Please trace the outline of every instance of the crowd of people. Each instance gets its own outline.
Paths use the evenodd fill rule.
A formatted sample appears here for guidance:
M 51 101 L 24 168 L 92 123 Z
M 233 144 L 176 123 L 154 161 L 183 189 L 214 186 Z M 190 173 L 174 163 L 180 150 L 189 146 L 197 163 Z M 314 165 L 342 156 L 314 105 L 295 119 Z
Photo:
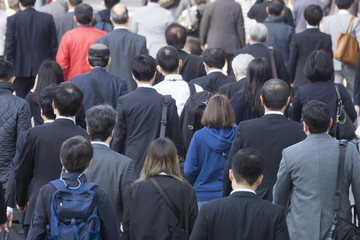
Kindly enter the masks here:
M 7 18 L 3 57 L 0 62 L 0 230 L 9 231 L 16 210 L 22 213 L 21 221 L 26 239 L 179 239 L 326 239 L 333 222 L 337 174 L 343 141 L 338 141 L 340 134 L 339 105 L 353 124 L 359 115 L 360 93 L 360 60 L 354 65 L 332 56 L 338 47 L 338 34 L 347 32 L 360 44 L 360 20 L 356 17 L 358 2 L 353 0 L 294 0 L 291 8 L 282 0 L 257 0 L 247 13 L 247 17 L 257 21 L 249 27 L 247 40 L 241 3 L 231 0 L 171 0 L 165 1 L 149 0 L 130 17 L 127 7 L 118 0 L 103 0 L 104 9 L 94 14 L 92 6 L 79 0 L 55 0 L 47 4 L 38 0 L 19 0 L 20 11 Z M 341 182 L 338 217 L 351 221 L 352 216 L 350 200 L 355 202 L 355 210 L 360 213 L 360 158 L 356 141 L 347 138 L 345 153 L 343 178 Z M 34 8 L 36 3 L 44 6 L 38 11 Z

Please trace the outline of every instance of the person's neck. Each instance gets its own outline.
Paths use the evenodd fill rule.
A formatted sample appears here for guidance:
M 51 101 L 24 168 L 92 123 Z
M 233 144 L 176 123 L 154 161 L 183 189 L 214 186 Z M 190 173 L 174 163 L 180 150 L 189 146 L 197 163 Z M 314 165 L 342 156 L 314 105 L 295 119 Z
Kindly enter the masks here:
M 246 77 L 247 76 L 238 76 L 236 79 L 237 82 Z
M 265 106 L 264 105 L 264 110 L 265 114 L 267 112 L 280 112 L 284 113 L 286 107 L 284 107 L 280 110 L 274 110 L 270 109 Z
M 169 73 L 163 72 L 164 77 L 165 76 L 172 75 L 178 75 L 179 74 L 179 70 L 177 68 L 177 71 Z
M 74 120 L 75 122 L 75 116 L 63 116 L 58 113 L 56 113 L 56 118 L 62 117 L 65 118 L 70 118 Z
M 247 184 L 243 183 L 237 183 L 235 179 L 232 182 L 232 187 L 234 190 L 239 189 L 248 189 L 254 191 L 256 191 L 257 187 L 257 185 L 255 184 L 251 186 Z

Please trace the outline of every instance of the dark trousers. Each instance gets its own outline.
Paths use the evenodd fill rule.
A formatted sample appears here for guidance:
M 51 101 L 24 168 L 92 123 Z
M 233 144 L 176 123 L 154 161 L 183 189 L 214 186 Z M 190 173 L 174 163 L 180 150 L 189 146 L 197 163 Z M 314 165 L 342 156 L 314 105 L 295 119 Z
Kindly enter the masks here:
M 227 73 L 229 76 L 232 71 L 232 61 L 234 57 L 234 54 L 226 54 L 227 66 Z
M 15 89 L 16 95 L 22 98 L 26 98 L 25 97 L 29 91 L 33 88 L 35 80 L 35 77 L 16 77 L 15 81 L 14 81 L 13 85 Z

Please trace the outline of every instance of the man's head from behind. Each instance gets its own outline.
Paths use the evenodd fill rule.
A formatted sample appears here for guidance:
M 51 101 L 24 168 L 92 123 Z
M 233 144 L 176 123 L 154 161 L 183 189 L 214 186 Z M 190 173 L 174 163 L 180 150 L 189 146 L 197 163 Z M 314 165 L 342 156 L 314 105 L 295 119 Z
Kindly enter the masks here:
M 11 62 L 8 61 L 3 58 L 0 58 L 0 81 L 12 82 L 15 79 L 14 75 L 15 71 L 13 66 Z
M 109 105 L 105 104 L 106 105 L 99 105 L 91 107 L 86 113 L 86 120 L 88 132 L 92 141 L 100 141 L 105 142 L 113 133 L 116 124 L 117 118 L 117 114 L 113 108 Z
M 42 116 L 43 116 L 48 119 L 55 119 L 56 117 L 54 113 L 54 111 L 52 107 L 53 99 L 53 93 L 56 87 L 56 85 L 52 84 L 45 88 L 38 96 L 37 101 L 41 110 Z
M 93 157 L 93 148 L 89 140 L 81 136 L 77 136 L 70 138 L 63 143 L 60 150 L 60 159 L 66 171 L 72 173 L 77 173 L 84 172 L 88 168 Z
M 313 4 L 305 8 L 304 15 L 304 17 L 307 23 L 312 26 L 318 26 L 323 16 L 323 11 L 319 5 Z
M 209 48 L 205 50 L 204 50 L 201 56 L 203 61 L 206 65 L 209 68 L 213 68 L 222 69 L 225 64 L 226 59 L 226 55 L 224 50 L 220 48 Z
M 233 59 L 232 64 L 232 69 L 234 70 L 234 74 L 236 78 L 237 81 L 244 77 L 246 77 L 247 71 L 248 66 L 251 61 L 255 59 L 254 58 L 252 55 L 248 54 L 239 54 Z
M 306 133 L 323 133 L 327 132 L 328 128 L 330 128 L 332 121 L 328 105 L 320 101 L 314 100 L 312 100 L 305 104 L 303 108 L 302 113 L 304 124 L 304 129 Z
M 74 8 L 78 5 L 82 3 L 84 1 L 80 0 L 68 0 L 68 8 L 69 6 L 69 5 Z
M 23 7 L 33 7 L 35 4 L 36 0 L 19 0 L 19 1 Z
M 110 9 L 115 5 L 121 1 L 119 0 L 104 0 L 105 7 L 108 9 Z
M 335 0 L 335 3 L 339 9 L 346 9 L 346 10 L 350 8 L 354 2 L 354 0 Z
M 165 74 L 176 73 L 179 69 L 179 64 L 180 66 L 179 60 L 179 56 L 177 51 L 174 47 L 170 46 L 166 46 L 161 48 L 158 52 L 156 56 L 156 59 L 158 63 L 158 65 L 161 69 L 158 68 L 159 71 L 164 73 Z
M 131 67 L 133 76 L 136 81 L 141 82 L 146 82 L 150 84 L 154 81 L 156 70 L 156 63 L 154 59 L 150 56 L 146 55 L 139 55 L 134 58 Z
M 117 3 L 119 4 L 114 5 L 112 8 L 110 13 L 111 17 L 111 21 L 116 25 L 118 24 L 119 25 L 126 24 L 128 21 L 129 16 L 128 13 L 128 9 L 124 5 Z
M 187 36 L 187 32 L 186 28 L 181 25 L 177 23 L 171 23 L 166 29 L 165 33 L 166 43 L 170 46 L 172 46 L 178 50 L 179 50 L 183 49 L 186 43 Z
M 262 23 L 255 23 L 250 27 L 249 31 L 251 43 L 264 43 L 267 41 L 268 37 L 268 31 L 266 26 Z
M 274 111 L 279 111 L 284 109 L 287 105 L 289 101 L 289 88 L 287 84 L 283 81 L 279 79 L 272 79 L 265 82 L 261 90 L 261 95 L 260 97 L 262 101 L 262 104 L 268 109 Z
M 109 63 L 110 55 L 110 51 L 108 47 L 106 45 L 102 44 L 94 44 L 89 48 L 88 53 L 88 62 L 91 67 L 102 67 L 102 68 L 106 67 Z
M 77 5 L 74 12 L 76 21 L 80 24 L 85 25 L 90 25 L 93 20 L 93 9 L 89 4 L 83 3 L 78 5 Z
M 280 17 L 284 14 L 285 4 L 283 0 L 272 0 L 270 4 L 266 9 L 268 15 L 273 16 Z
M 234 156 L 232 160 L 232 166 L 230 172 L 230 179 L 233 183 L 234 181 L 238 184 L 244 185 L 250 187 L 255 187 L 261 184 L 263 171 L 265 167 L 265 162 L 264 158 L 261 153 L 254 149 L 250 148 L 245 148 L 238 151 Z
M 70 82 L 63 82 L 56 87 L 53 93 L 53 107 L 57 110 L 59 115 L 61 116 L 72 117 L 79 111 L 82 105 L 83 95 L 82 91 L 74 84 Z

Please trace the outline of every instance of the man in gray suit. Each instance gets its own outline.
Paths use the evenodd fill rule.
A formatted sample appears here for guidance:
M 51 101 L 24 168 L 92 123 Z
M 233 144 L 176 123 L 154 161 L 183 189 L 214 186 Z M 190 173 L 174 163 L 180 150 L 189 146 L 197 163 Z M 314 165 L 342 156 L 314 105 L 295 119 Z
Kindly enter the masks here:
M 306 139 L 299 143 L 284 149 L 277 176 L 277 181 L 273 190 L 273 202 L 283 206 L 288 210 L 287 221 L 290 237 L 290 239 L 325 239 L 326 234 L 330 227 L 333 219 L 334 198 L 336 183 L 339 158 L 339 141 L 335 140 L 327 132 L 333 122 L 331 118 L 328 106 L 324 103 L 314 100 L 309 102 L 304 106 L 303 111 L 304 131 L 308 135 Z M 356 210 L 360 212 L 360 158 L 355 146 L 348 142 L 345 156 L 344 173 L 342 181 L 340 209 L 337 216 L 351 221 L 350 203 L 349 198 L 349 187 L 351 183 L 356 206 Z M 290 206 L 288 206 L 289 200 L 291 200 Z
M 146 37 L 131 32 L 127 29 L 128 19 L 129 17 L 127 8 L 123 5 L 117 3 L 111 10 L 111 21 L 114 26 L 114 30 L 101 38 L 97 39 L 97 43 L 105 44 L 109 48 L 110 52 L 111 62 L 108 68 L 108 72 L 121 78 L 127 80 L 128 90 L 129 92 L 135 90 L 137 86 L 135 81 L 133 80 L 131 70 L 131 64 L 134 57 L 138 55 L 147 55 L 148 51 L 146 47 Z
M 131 184 L 135 179 L 135 173 L 133 161 L 129 158 L 116 152 L 112 151 L 109 147 L 110 142 L 112 138 L 117 119 L 117 114 L 113 108 L 109 105 L 97 105 L 88 110 L 86 115 L 87 129 L 89 135 L 94 149 L 94 153 L 92 162 L 86 174 L 88 180 L 97 184 L 107 192 L 111 203 L 116 215 L 119 227 L 120 225 L 125 202 L 125 196 Z
M 44 12 L 50 14 L 54 17 L 62 15 L 66 13 L 67 9 L 66 3 L 65 0 L 54 0 L 49 4 L 47 4 L 43 6 L 39 9 L 40 12 Z

